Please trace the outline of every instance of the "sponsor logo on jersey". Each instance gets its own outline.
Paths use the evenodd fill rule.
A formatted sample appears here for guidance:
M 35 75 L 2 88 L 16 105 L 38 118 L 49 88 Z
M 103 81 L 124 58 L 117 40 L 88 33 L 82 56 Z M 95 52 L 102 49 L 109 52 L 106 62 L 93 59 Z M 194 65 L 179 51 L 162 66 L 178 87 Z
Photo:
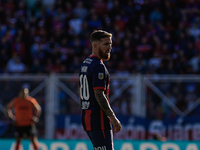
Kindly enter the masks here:
M 104 74 L 103 73 L 99 73 L 98 76 L 98 77 L 101 81 L 104 77 Z
M 94 150 L 106 150 L 106 146 L 101 146 L 103 147 L 94 147 Z
M 82 109 L 88 109 L 90 105 L 90 102 L 82 102 Z

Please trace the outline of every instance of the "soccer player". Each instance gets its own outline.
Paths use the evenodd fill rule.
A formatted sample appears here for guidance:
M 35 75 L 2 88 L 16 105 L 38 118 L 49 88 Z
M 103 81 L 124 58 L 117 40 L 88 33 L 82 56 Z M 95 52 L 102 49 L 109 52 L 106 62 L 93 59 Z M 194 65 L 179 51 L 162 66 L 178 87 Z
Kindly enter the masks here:
M 15 121 L 15 127 L 16 145 L 15 150 L 19 150 L 19 148 L 22 138 L 29 138 L 33 145 L 34 149 L 35 150 L 39 150 L 38 142 L 36 134 L 36 130 L 35 123 L 39 121 L 39 117 L 41 113 L 41 108 L 37 101 L 33 97 L 29 96 L 29 92 L 28 88 L 22 88 L 19 93 L 18 97 L 12 98 L 14 99 L 10 101 L 6 107 L 6 110 L 9 118 Z M 12 109 L 14 110 L 14 114 L 12 113 Z
M 81 66 L 79 74 L 79 95 L 81 102 L 81 120 L 83 127 L 90 139 L 93 145 L 94 149 L 99 149 L 114 150 L 113 143 L 113 136 L 111 124 L 112 123 L 115 133 L 119 132 L 121 129 L 121 124 L 115 115 L 109 103 L 109 95 L 110 77 L 109 73 L 104 64 L 103 60 L 110 60 L 110 54 L 112 46 L 112 34 L 105 31 L 100 30 L 96 30 L 91 33 L 90 39 L 92 46 L 92 53 L 89 57 L 85 59 Z

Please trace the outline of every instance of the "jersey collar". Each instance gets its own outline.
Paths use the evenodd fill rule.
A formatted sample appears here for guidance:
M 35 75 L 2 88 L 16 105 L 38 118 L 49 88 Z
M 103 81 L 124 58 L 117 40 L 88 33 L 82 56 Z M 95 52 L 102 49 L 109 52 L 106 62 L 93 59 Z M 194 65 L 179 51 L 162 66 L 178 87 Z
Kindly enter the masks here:
M 95 55 L 91 55 L 88 57 L 92 58 L 90 57 L 96 57 L 97 58 L 102 62 L 103 62 L 102 59 L 101 59 Z

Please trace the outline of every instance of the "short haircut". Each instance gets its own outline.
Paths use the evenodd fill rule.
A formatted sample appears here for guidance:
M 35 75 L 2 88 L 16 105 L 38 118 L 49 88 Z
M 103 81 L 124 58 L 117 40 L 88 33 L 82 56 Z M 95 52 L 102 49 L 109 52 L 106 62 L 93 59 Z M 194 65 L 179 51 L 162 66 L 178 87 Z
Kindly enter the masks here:
M 102 30 L 96 30 L 92 32 L 90 37 L 90 41 L 92 42 L 97 41 L 99 41 L 103 38 L 108 37 L 112 37 L 112 34 Z

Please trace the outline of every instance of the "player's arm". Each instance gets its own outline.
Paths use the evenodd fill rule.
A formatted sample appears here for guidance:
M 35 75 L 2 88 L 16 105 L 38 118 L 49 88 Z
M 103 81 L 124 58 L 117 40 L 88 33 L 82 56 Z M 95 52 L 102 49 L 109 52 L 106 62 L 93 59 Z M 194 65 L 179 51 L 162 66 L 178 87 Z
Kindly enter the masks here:
M 120 131 L 121 129 L 121 125 L 120 121 L 116 118 L 115 114 L 112 109 L 105 94 L 104 95 L 104 90 L 102 89 L 96 89 L 98 90 L 94 90 L 95 96 L 96 99 L 101 108 L 110 119 L 112 124 L 113 124 L 114 130 L 116 133 Z
M 81 106 L 81 102 L 80 91 L 81 90 L 79 86 L 78 94 L 79 96 L 80 104 Z
M 39 120 L 39 118 L 41 114 L 41 107 L 37 101 L 35 100 L 34 104 L 35 112 L 35 116 L 33 118 L 34 122 L 38 122 Z
M 41 107 L 37 102 L 34 106 L 36 110 L 36 117 L 40 117 L 41 113 Z
M 12 109 L 14 106 L 14 100 L 12 100 L 7 104 L 6 108 L 6 112 L 9 118 L 13 120 L 15 120 L 15 116 L 13 114 Z
M 41 114 L 42 109 L 41 108 L 39 104 L 37 102 L 34 106 L 36 111 L 35 116 L 39 118 Z
M 112 108 L 111 108 L 106 96 L 105 97 L 104 90 L 102 89 L 97 89 L 99 90 L 94 90 L 95 96 L 96 99 L 102 109 L 106 114 L 108 117 L 116 116 L 115 115 L 113 111 Z

